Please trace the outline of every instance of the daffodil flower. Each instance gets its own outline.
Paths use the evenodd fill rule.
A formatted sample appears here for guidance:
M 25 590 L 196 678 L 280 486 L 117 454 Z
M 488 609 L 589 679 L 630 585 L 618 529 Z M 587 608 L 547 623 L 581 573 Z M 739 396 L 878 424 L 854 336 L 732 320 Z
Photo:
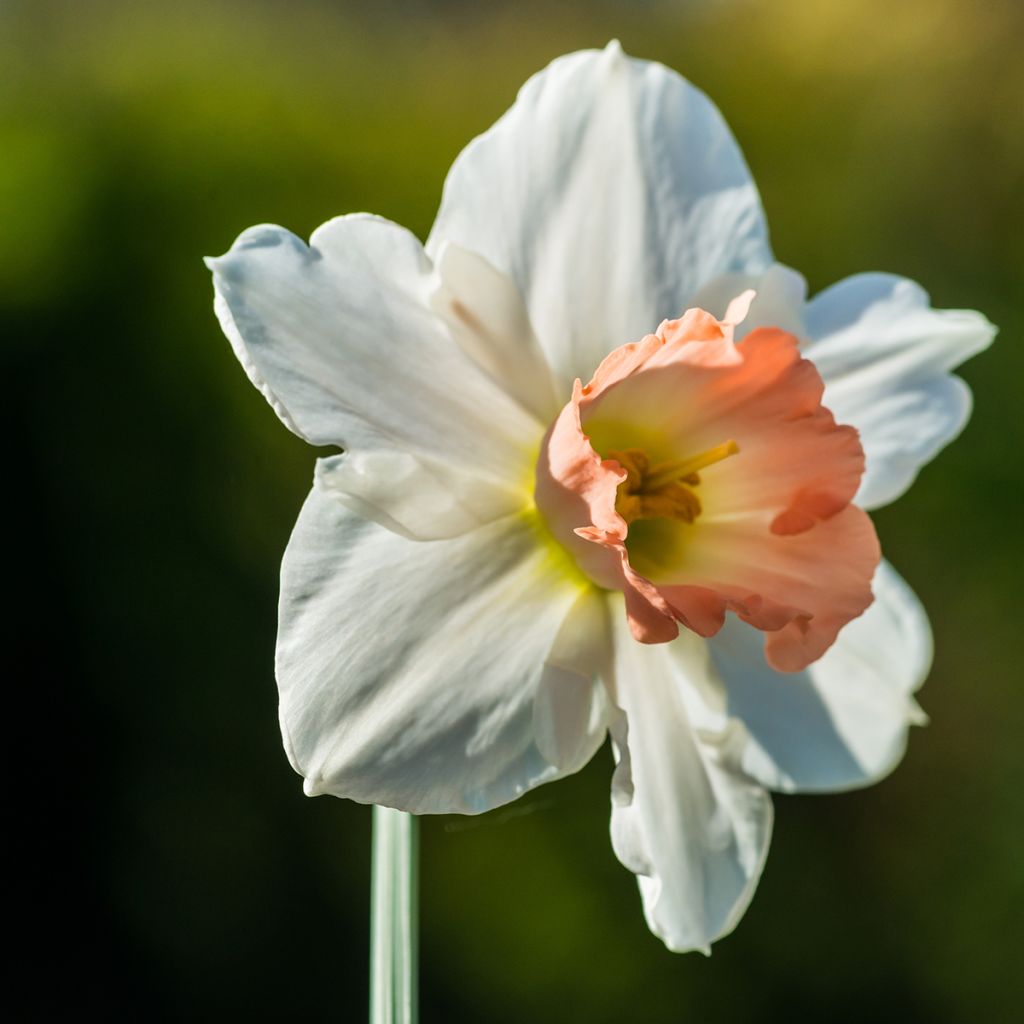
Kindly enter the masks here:
M 278 226 L 250 228 L 213 267 L 218 318 L 246 371 L 286 425 L 312 444 L 343 449 L 321 460 L 282 563 L 277 673 L 284 745 L 307 790 L 422 813 L 482 813 L 582 767 L 611 733 L 617 765 L 612 780 L 612 840 L 619 859 L 638 876 L 648 925 L 673 950 L 708 949 L 744 912 L 764 863 L 772 825 L 771 791 L 828 791 L 865 785 L 886 775 L 900 758 L 932 652 L 928 621 L 910 589 L 884 561 L 867 511 L 898 498 L 923 464 L 962 429 L 970 409 L 968 388 L 949 371 L 990 342 L 994 328 L 977 312 L 933 310 L 917 284 L 881 273 L 850 277 L 807 301 L 802 277 L 774 262 L 756 187 L 723 118 L 705 95 L 661 65 L 630 59 L 615 45 L 562 57 L 526 83 L 512 109 L 455 160 L 428 243 L 373 215 L 342 216 L 317 229 L 308 245 Z

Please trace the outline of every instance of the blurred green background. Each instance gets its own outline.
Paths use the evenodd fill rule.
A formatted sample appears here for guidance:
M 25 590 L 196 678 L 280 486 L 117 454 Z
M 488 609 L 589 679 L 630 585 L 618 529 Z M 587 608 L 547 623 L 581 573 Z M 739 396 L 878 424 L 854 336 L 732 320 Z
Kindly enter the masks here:
M 1018 1 L 887 0 L 655 3 L 16 3 L 0 3 L 0 315 L 5 381 L 16 417 L 13 505 L 27 516 L 11 553 L 28 555 L 38 592 L 16 585 L 36 669 L 29 715 L 10 728 L 31 750 L 8 787 L 33 791 L 27 847 L 34 914 L 15 935 L 29 1018 L 95 1010 L 109 1019 L 363 1019 L 366 1005 L 369 809 L 329 798 L 306 800 L 280 746 L 272 670 L 278 564 L 317 454 L 284 430 L 239 369 L 214 319 L 203 255 L 223 252 L 246 225 L 276 221 L 304 236 L 334 213 L 376 211 L 426 236 L 451 159 L 510 104 L 522 80 L 560 53 L 619 37 L 630 54 L 665 61 L 711 93 L 738 137 L 761 189 L 779 258 L 807 273 L 813 291 L 858 270 L 894 270 L 922 282 L 938 307 L 978 307 L 1003 329 L 995 347 L 963 370 L 977 398 L 971 427 L 877 523 L 888 555 L 927 602 L 936 633 L 936 667 L 920 698 L 932 724 L 914 731 L 905 763 L 886 783 L 855 795 L 778 799 L 775 841 L 757 896 L 737 931 L 705 957 L 671 955 L 646 931 L 633 878 L 613 860 L 607 833 L 610 754 L 605 749 L 583 773 L 480 819 L 426 819 L 423 829 L 422 985 L 424 1021 L 1008 1021 L 1021 1019 L 1024 928 L 1021 642 L 1024 198 L 1024 8 Z

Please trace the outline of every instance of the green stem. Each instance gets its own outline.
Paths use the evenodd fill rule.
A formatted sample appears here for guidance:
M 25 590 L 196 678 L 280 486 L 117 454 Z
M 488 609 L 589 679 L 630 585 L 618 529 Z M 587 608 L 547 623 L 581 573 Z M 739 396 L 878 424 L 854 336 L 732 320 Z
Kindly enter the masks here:
M 417 950 L 418 824 L 415 817 L 407 813 L 376 805 L 373 809 L 370 999 L 370 1024 L 417 1024 Z

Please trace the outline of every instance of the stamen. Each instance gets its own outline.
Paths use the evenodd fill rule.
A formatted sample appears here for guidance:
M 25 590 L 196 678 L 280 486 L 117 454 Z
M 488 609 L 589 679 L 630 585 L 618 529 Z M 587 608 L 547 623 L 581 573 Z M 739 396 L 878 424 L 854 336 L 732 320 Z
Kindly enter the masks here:
M 626 478 L 619 486 L 616 498 L 616 509 L 628 525 L 636 519 L 669 518 L 692 524 L 702 510 L 701 502 L 691 488 L 700 482 L 699 471 L 738 452 L 739 448 L 735 441 L 730 440 L 688 459 L 663 462 L 652 468 L 648 457 L 642 449 L 611 450 L 607 452 L 607 458 L 616 460 L 626 473 Z
M 623 451 L 613 450 L 608 452 L 607 457 L 618 462 L 627 474 L 627 479 L 622 483 L 625 489 L 631 492 L 639 491 L 650 465 L 648 457 L 641 449 L 632 448 Z
M 699 498 L 690 488 L 680 483 L 673 482 L 654 493 L 643 493 L 631 498 L 638 502 L 638 512 L 633 518 L 656 518 L 661 517 L 681 520 L 691 524 L 701 512 L 702 508 Z
M 662 463 L 654 467 L 644 477 L 643 490 L 648 492 L 656 491 L 673 482 L 682 481 L 698 472 L 739 452 L 739 447 L 734 440 L 729 440 L 690 458 Z

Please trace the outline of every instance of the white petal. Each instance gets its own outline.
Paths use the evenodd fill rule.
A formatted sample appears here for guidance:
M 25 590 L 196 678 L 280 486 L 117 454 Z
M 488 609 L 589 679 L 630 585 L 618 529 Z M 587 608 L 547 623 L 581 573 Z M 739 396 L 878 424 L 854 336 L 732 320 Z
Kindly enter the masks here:
M 717 728 L 697 728 L 701 691 L 716 684 L 708 677 L 709 663 L 705 642 L 687 631 L 671 644 L 643 645 L 634 641 L 618 608 L 615 642 L 614 696 L 626 719 L 612 725 L 619 761 L 613 791 L 612 838 L 617 857 L 637 874 L 648 925 L 672 951 L 709 950 L 710 943 L 731 931 L 750 902 L 767 853 L 772 825 L 772 807 L 769 793 L 742 773 L 737 763 L 745 744 L 745 733 L 739 721 L 723 719 Z
M 429 302 L 436 283 L 434 271 L 419 242 L 409 232 L 379 218 L 358 215 L 330 221 L 315 232 L 309 246 L 280 227 L 259 227 L 243 232 L 227 255 L 211 261 L 217 295 L 216 308 L 223 327 L 244 366 L 287 425 L 315 445 L 335 444 L 366 455 L 404 453 L 473 477 L 475 490 L 521 481 L 544 428 L 463 352 Z M 385 508 L 380 521 L 402 518 L 386 507 L 405 498 L 401 492 L 388 497 L 381 478 L 375 488 L 374 506 Z M 503 513 L 509 511 L 498 494 L 491 503 Z
M 814 361 L 826 383 L 824 401 L 839 421 L 859 429 L 867 458 L 866 472 L 856 502 L 865 508 L 875 508 L 893 501 L 911 485 L 918 470 L 963 429 L 970 412 L 970 393 L 964 384 L 948 372 L 990 344 L 996 329 L 981 314 L 969 310 L 931 310 L 927 294 L 916 283 L 895 276 L 875 273 L 852 276 L 818 294 L 807 306 L 805 320 L 810 339 L 805 354 Z
M 528 307 L 530 321 L 566 396 L 576 376 L 586 380 L 609 350 L 653 331 L 662 319 L 680 315 L 699 286 L 719 273 L 760 271 L 771 262 L 762 207 L 744 160 L 720 113 L 705 95 L 662 65 L 627 58 L 616 43 L 601 51 L 586 51 L 560 58 L 524 85 L 515 104 L 490 130 L 467 147 L 452 166 L 427 250 L 434 256 L 446 240 L 476 252 L 513 278 Z
M 606 735 L 609 712 L 604 687 L 594 685 L 594 679 L 611 665 L 610 627 L 606 602 L 601 591 L 587 587 L 568 612 L 549 652 L 534 704 L 534 731 L 538 748 L 546 759 L 565 773 L 574 771 L 588 761 Z
M 533 333 L 523 301 L 512 279 L 477 254 L 450 243 L 444 243 L 437 257 L 438 286 L 431 297 L 431 305 L 444 319 L 464 351 L 545 425 L 553 421 L 564 403 L 566 396 L 559 396 L 545 356 Z
M 410 539 L 433 540 L 456 537 L 518 510 L 523 504 L 523 492 L 513 486 L 506 486 L 454 468 L 448 463 L 397 450 L 393 451 L 350 452 L 318 460 L 315 473 L 317 484 L 358 514 Z
M 800 673 L 782 674 L 771 670 L 763 659 L 763 634 L 730 617 L 725 628 L 709 642 L 715 667 L 727 690 L 727 713 L 743 720 L 749 738 L 742 759 L 742 769 L 768 787 L 783 792 L 843 790 L 868 785 L 887 775 L 903 757 L 909 726 L 925 720 L 912 696 L 929 672 L 932 652 L 931 634 L 925 613 L 911 590 L 887 563 L 881 563 L 873 583 L 875 601 L 864 614 L 844 628 L 834 645 L 822 658 Z
M 586 588 L 544 544 L 539 528 L 523 516 L 509 517 L 452 540 L 415 543 L 360 518 L 315 486 L 302 510 L 283 562 L 277 668 L 282 729 L 292 765 L 305 777 L 307 794 L 329 794 L 421 813 L 477 813 L 514 799 L 533 786 L 580 768 L 602 742 L 605 728 L 599 688 L 589 681 L 594 665 L 572 653 L 600 647 L 601 637 L 588 635 L 594 620 L 580 599 Z M 539 747 L 534 724 L 538 715 L 544 725 L 544 753 Z M 538 692 L 543 694 L 544 708 L 536 711 Z M 563 701 L 558 687 L 572 690 Z
M 805 341 L 806 331 L 803 315 L 807 289 L 805 280 L 802 275 L 780 263 L 775 263 L 761 274 L 727 274 L 714 278 L 702 285 L 691 301 L 692 305 L 708 311 L 720 319 L 725 318 L 731 303 L 749 289 L 756 292 L 744 318 L 737 323 L 733 337 L 737 342 L 752 331 L 760 327 L 778 327 Z

